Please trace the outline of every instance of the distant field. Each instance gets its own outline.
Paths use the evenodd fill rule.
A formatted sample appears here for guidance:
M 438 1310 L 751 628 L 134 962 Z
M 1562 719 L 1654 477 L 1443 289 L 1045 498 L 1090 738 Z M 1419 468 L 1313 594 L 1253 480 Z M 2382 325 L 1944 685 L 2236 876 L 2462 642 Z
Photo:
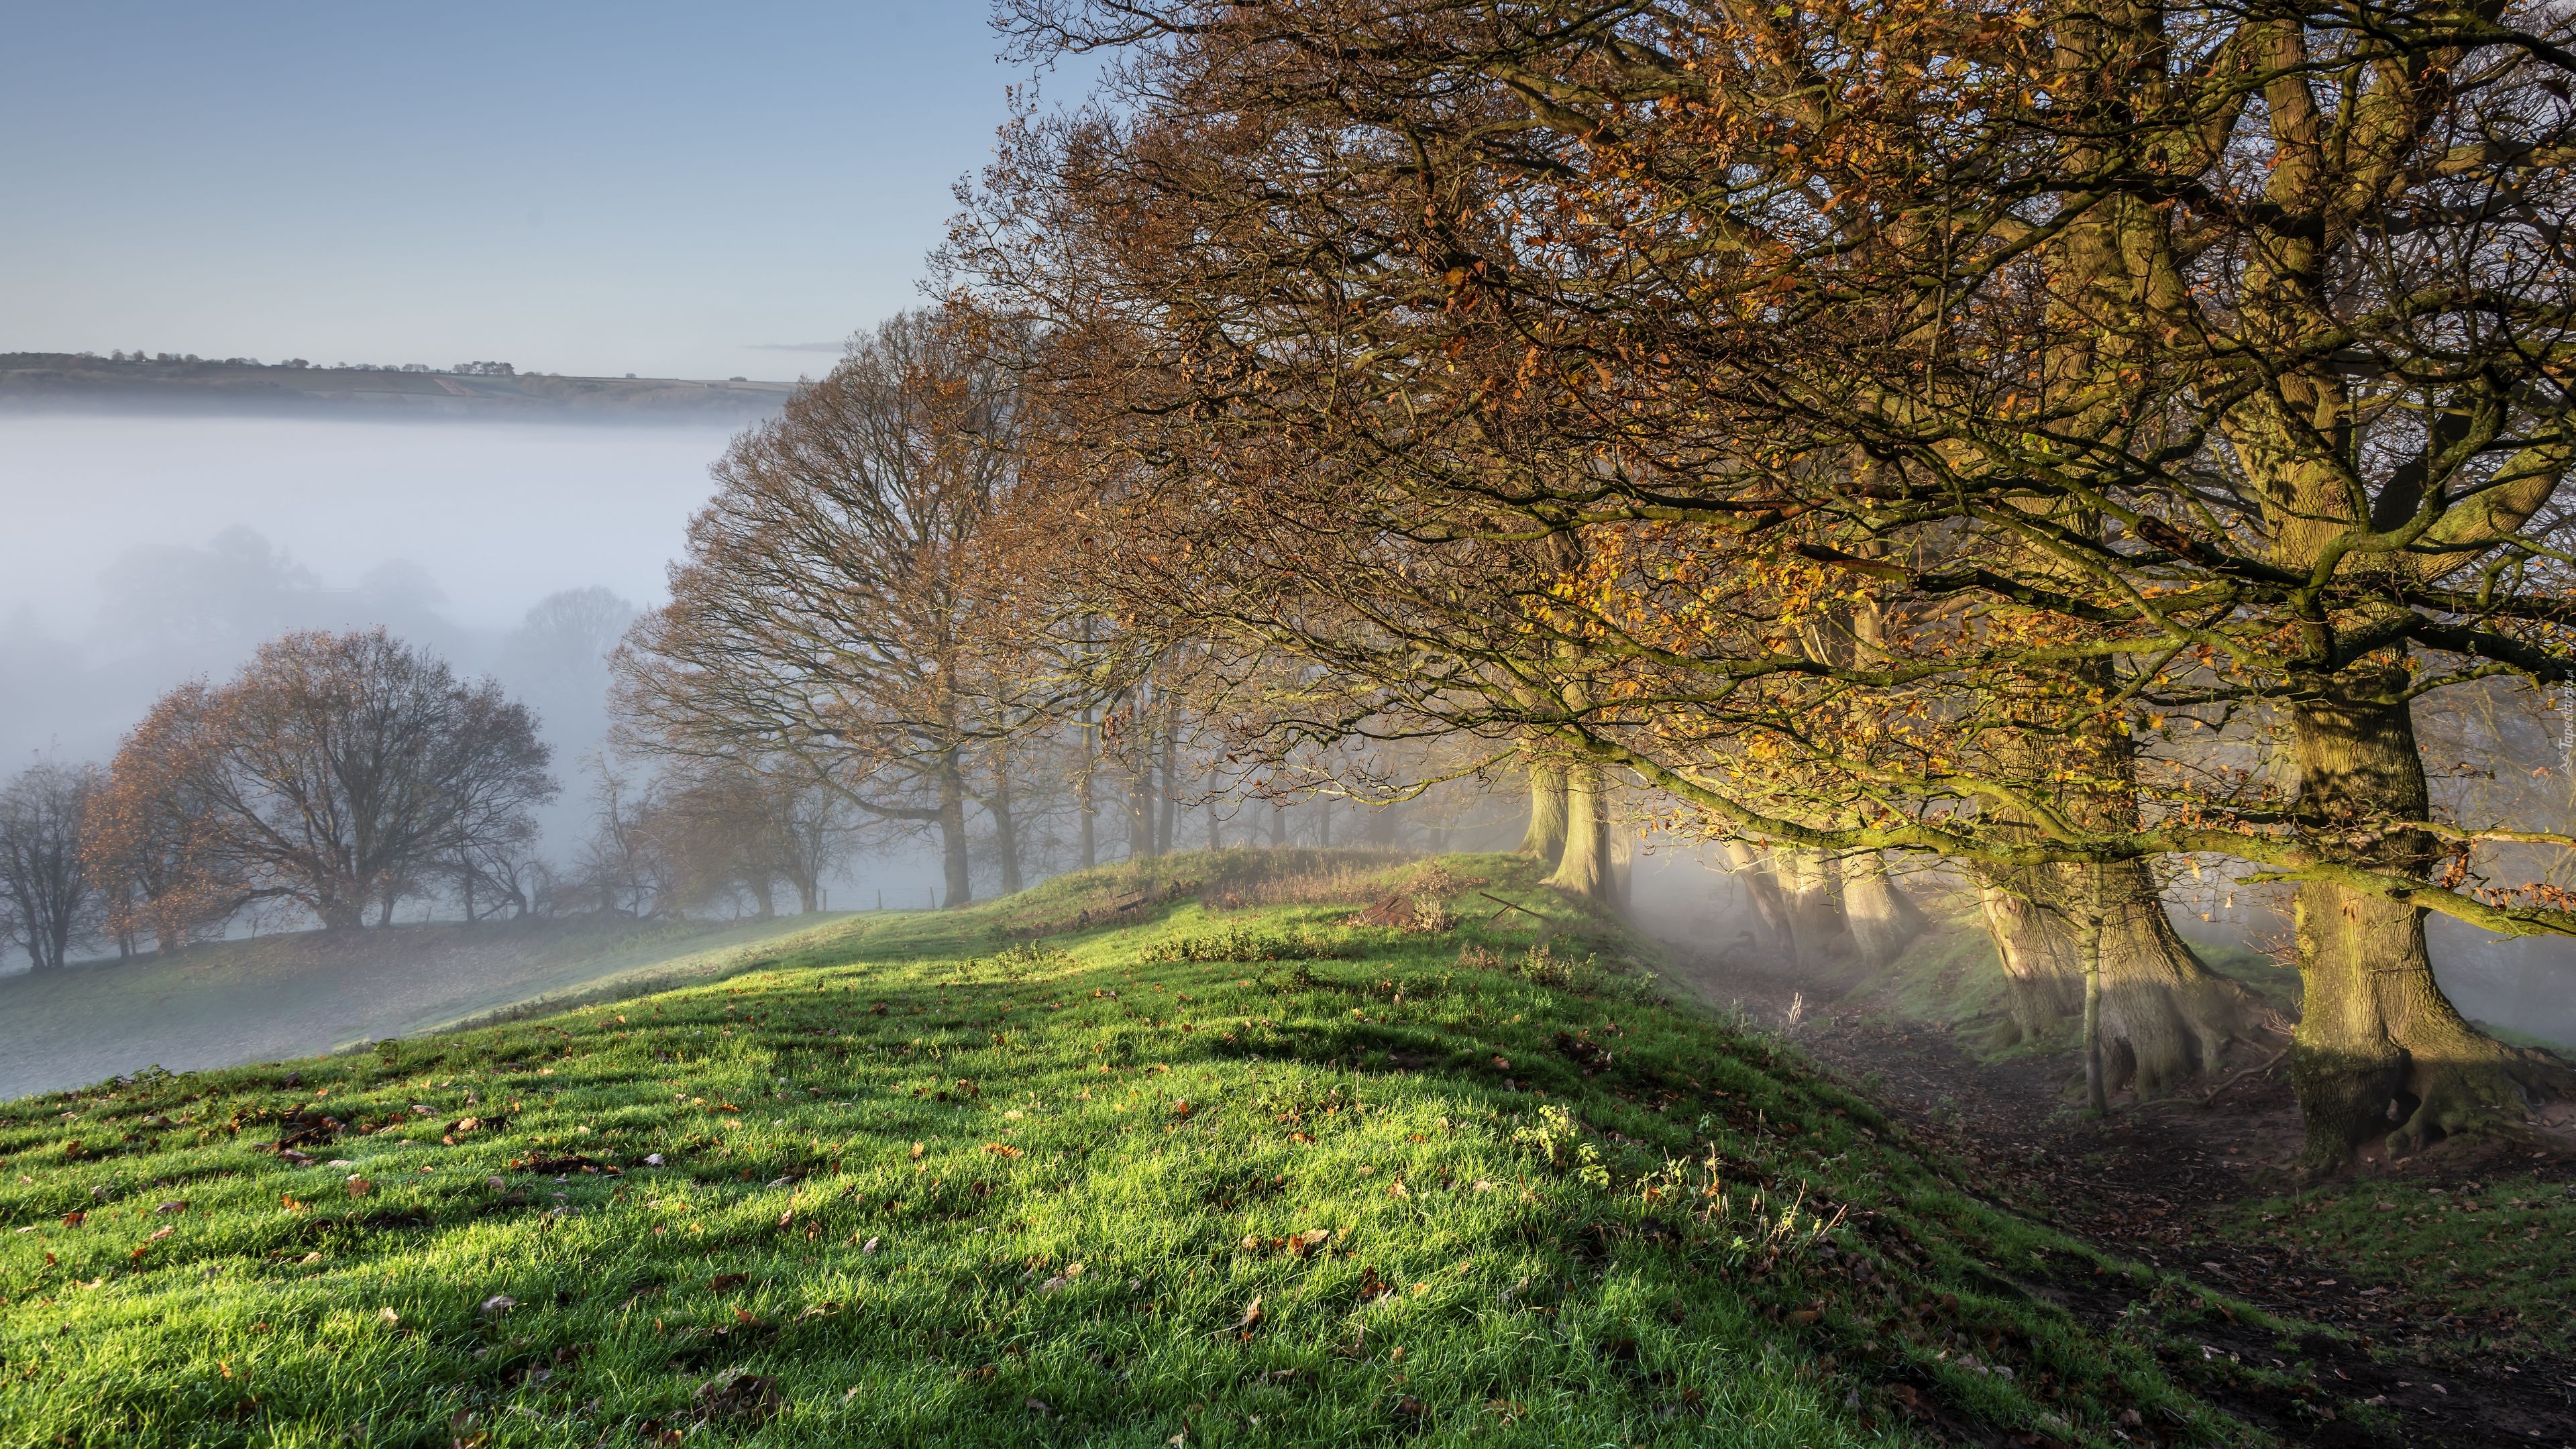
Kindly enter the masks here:
M 765 963 L 778 953 L 847 931 L 847 916 L 835 914 L 721 924 L 604 923 L 550 921 L 397 927 L 334 940 L 317 932 L 208 944 L 174 956 L 88 963 L 57 972 L 0 978 L 0 1098 L 95 1082 L 153 1064 L 181 1072 L 320 1053 L 360 1041 L 411 1035 L 529 1004 L 652 985 L 684 985 Z

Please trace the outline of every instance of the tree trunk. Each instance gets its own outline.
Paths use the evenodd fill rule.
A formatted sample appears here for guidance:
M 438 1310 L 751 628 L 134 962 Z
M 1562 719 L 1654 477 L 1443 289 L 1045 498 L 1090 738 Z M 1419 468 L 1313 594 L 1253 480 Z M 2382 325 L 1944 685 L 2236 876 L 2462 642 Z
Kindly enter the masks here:
M 2127 862 L 2105 867 L 2059 866 L 2029 880 L 1983 886 L 1980 892 L 1988 927 L 2007 979 L 2014 1037 L 2041 1040 L 2079 1022 L 2085 1007 L 2086 968 L 2081 915 L 2099 912 L 2100 1033 L 2108 1087 L 2155 1095 L 2218 1069 L 2229 1045 L 2254 1033 L 2267 1013 L 2250 991 L 2208 970 L 2175 931 L 2144 862 Z
M 2305 1165 L 2313 1172 L 2339 1168 L 2359 1146 L 2386 1132 L 2393 1153 L 2408 1153 L 2453 1132 L 2524 1123 L 2531 1104 L 2576 1086 L 2567 1064 L 2547 1054 L 2508 1046 L 2470 1026 L 2439 988 L 2429 967 L 2424 909 L 2314 881 L 2295 888 L 2294 923 L 2305 1003 L 2293 1044 L 2293 1078 L 2306 1123 Z M 2338 679 L 2335 692 L 2293 707 L 2294 744 L 2301 772 L 2300 819 L 2308 830 L 2351 830 L 2377 820 L 2424 820 L 2430 803 L 2401 670 Z M 2421 832 L 2385 832 L 2362 863 L 2421 876 L 2435 856 Z
M 1565 771 L 1557 765 L 1533 762 L 1527 769 L 1530 802 L 1529 822 L 1518 852 L 1552 869 L 1559 863 L 1566 843 L 1568 802 Z
M 1333 806 L 1329 796 L 1317 800 L 1318 840 L 1320 848 L 1329 848 L 1332 843 L 1331 829 L 1332 825 Z
M 2079 923 L 2083 978 L 2082 1039 L 2085 1084 L 2089 1111 L 2097 1117 L 2108 1116 L 2108 1098 L 2102 1030 L 2102 992 L 2101 953 L 2103 921 L 2092 915 Z
M 1402 823 L 1405 806 L 1400 802 L 1378 805 L 1368 812 L 1364 838 L 1369 845 L 1382 848 L 1395 846 Z
M 1891 965 L 1922 930 L 1921 915 L 1889 876 L 1883 857 L 1871 851 L 1842 858 L 1843 910 L 1857 958 L 1874 971 Z
M 1001 890 L 1004 895 L 1015 894 L 1023 888 L 1022 869 L 1016 834 L 1016 826 L 1007 773 L 997 777 L 994 794 L 985 806 L 994 823 L 996 852 L 1001 876 Z
M 1816 850 L 1782 849 L 1772 852 L 1787 907 L 1795 956 L 1802 970 L 1816 972 L 1848 962 L 1853 952 L 1853 938 L 1840 901 L 1835 895 L 1828 857 Z
M 1215 803 L 1211 801 L 1205 808 L 1207 832 L 1207 849 L 1213 852 L 1223 849 L 1221 820 Z
M 764 920 L 772 919 L 776 916 L 775 885 L 774 879 L 765 873 L 754 875 L 749 883 L 756 907 L 756 918 Z
M 1081 867 L 1087 870 L 1097 866 L 1096 746 L 1093 731 L 1092 710 L 1086 706 L 1081 715 L 1082 755 L 1077 791 Z
M 1795 938 L 1786 900 L 1768 855 L 1744 841 L 1729 839 L 1719 846 L 1729 866 L 1729 874 L 1745 888 L 1757 915 L 1776 950 L 1794 958 Z
M 1564 847 L 1557 867 L 1545 882 L 1571 894 L 1606 902 L 1612 900 L 1613 880 L 1607 798 L 1601 767 L 1589 763 L 1576 765 L 1566 773 L 1566 825 Z
M 1274 802 L 1271 813 L 1269 836 L 1269 844 L 1272 849 L 1282 848 L 1286 845 L 1287 831 L 1287 809 L 1283 803 Z
M 798 894 L 800 914 L 812 914 L 821 909 L 819 879 L 812 875 L 799 875 L 792 882 Z
M 1154 825 L 1154 800 L 1151 757 L 1149 751 L 1141 762 L 1129 770 L 1127 785 L 1127 814 L 1129 856 L 1132 860 L 1150 858 L 1156 855 Z
M 952 908 L 968 903 L 972 898 L 962 772 L 955 751 L 951 750 L 941 758 L 938 776 L 938 823 L 943 849 L 946 889 L 945 904 Z
M 1168 853 L 1175 848 L 1177 817 L 1177 743 L 1178 723 L 1176 715 L 1168 711 L 1161 747 L 1161 805 L 1156 838 L 1156 854 Z

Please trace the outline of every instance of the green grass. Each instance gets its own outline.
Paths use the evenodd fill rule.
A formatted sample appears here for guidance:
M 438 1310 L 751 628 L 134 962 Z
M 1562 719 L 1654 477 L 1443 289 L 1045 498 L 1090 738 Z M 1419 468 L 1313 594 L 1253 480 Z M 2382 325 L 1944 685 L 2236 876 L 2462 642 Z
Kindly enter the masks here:
M 668 994 L 293 1064 L 157 1077 L 0 1107 L 0 1441 L 6 1445 L 197 1445 L 992 1444 L 1838 1445 L 1913 1442 L 1931 1420 L 2107 1446 L 2122 1410 L 2141 1412 L 2162 1443 L 2250 1441 L 2157 1368 L 2157 1345 L 2232 1310 L 1987 1206 L 1908 1151 L 1876 1110 L 1770 1039 L 1662 999 L 1637 942 L 1540 889 L 1522 861 L 1474 856 L 1415 866 L 1239 852 L 1083 874 L 986 907 L 848 920 L 762 972 Z M 1467 920 L 1427 936 L 1351 924 L 1354 900 L 1408 891 Z M 2150 1305 L 2095 1333 L 2053 1301 L 2109 1281 Z M 1481 890 L 1528 905 L 1487 920 Z
M 2272 1244 L 2309 1255 L 2346 1282 L 2382 1286 L 2391 1316 L 2448 1323 L 2462 1353 L 2497 1348 L 2537 1348 L 2562 1355 L 2576 1350 L 2576 1333 L 2567 1316 L 2567 1284 L 2576 1281 L 2576 1191 L 2563 1184 L 2518 1175 L 2438 1186 L 2387 1178 L 2334 1184 L 2314 1191 L 2241 1205 L 2217 1226 L 2233 1241 Z
M 0 1096 L 60 1088 L 154 1065 L 178 1069 L 225 1066 L 308 1054 L 385 1037 L 415 1034 L 554 1001 L 622 994 L 716 977 L 766 962 L 836 916 L 721 923 L 576 920 L 411 925 L 339 935 L 310 931 L 200 944 L 175 954 L 81 963 L 67 970 L 0 977 Z

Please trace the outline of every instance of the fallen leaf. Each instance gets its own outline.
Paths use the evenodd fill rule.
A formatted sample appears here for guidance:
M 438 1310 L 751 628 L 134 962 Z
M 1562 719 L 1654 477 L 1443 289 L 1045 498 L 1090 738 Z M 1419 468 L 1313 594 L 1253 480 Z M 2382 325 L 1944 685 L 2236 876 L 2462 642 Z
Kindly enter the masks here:
M 860 1249 L 863 1256 L 872 1256 L 878 1251 L 881 1239 L 877 1237 L 871 1236 Z
M 989 1154 L 1014 1159 L 1025 1155 L 1021 1149 L 1003 1143 L 993 1142 L 984 1145 L 982 1150 Z
M 911 1147 L 910 1155 L 913 1159 L 917 1160 L 923 1157 L 925 1152 L 925 1144 L 917 1140 Z
M 174 1227 L 165 1226 L 148 1235 L 147 1241 L 157 1241 L 172 1235 L 175 1231 Z
M 378 1316 L 379 1320 L 389 1326 L 399 1325 L 400 1317 L 397 1311 L 389 1306 L 380 1308 Z
M 353 1196 L 365 1196 L 372 1192 L 373 1184 L 366 1178 L 359 1176 L 352 1176 L 347 1181 L 348 1192 Z
M 61 1220 L 64 1227 L 77 1227 L 85 1221 L 86 1213 L 81 1210 L 75 1210 L 65 1214 Z
M 1239 1331 L 1249 1330 L 1259 1324 L 1263 1317 L 1263 1297 L 1257 1294 L 1245 1311 L 1237 1327 Z
M 152 1211 L 157 1215 L 184 1212 L 189 1204 L 184 1200 L 173 1200 L 161 1203 Z
M 664 1155 L 658 1152 L 647 1155 L 643 1160 L 645 1165 L 658 1168 L 666 1165 Z
M 701 1385 L 695 1396 L 700 1416 L 705 1419 L 734 1418 L 765 1420 L 778 1414 L 783 1409 L 774 1378 L 742 1374 L 713 1380 Z

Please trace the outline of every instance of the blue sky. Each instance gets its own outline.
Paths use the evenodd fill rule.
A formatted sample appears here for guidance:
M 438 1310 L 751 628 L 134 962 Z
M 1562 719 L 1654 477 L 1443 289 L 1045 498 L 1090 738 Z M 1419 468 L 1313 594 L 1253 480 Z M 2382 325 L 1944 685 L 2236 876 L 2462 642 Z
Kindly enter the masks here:
M 1019 69 L 1001 65 L 981 0 L 934 3 L 334 3 L 132 4 L 83 0 L 0 8 L 0 198 L 0 350 L 142 350 L 356 362 L 512 361 L 525 371 L 782 378 L 823 371 L 829 356 L 776 347 L 831 342 L 917 301 L 924 260 L 954 209 L 951 186 L 985 164 Z M 1074 100 L 1074 84 L 1045 77 L 1048 100 Z

